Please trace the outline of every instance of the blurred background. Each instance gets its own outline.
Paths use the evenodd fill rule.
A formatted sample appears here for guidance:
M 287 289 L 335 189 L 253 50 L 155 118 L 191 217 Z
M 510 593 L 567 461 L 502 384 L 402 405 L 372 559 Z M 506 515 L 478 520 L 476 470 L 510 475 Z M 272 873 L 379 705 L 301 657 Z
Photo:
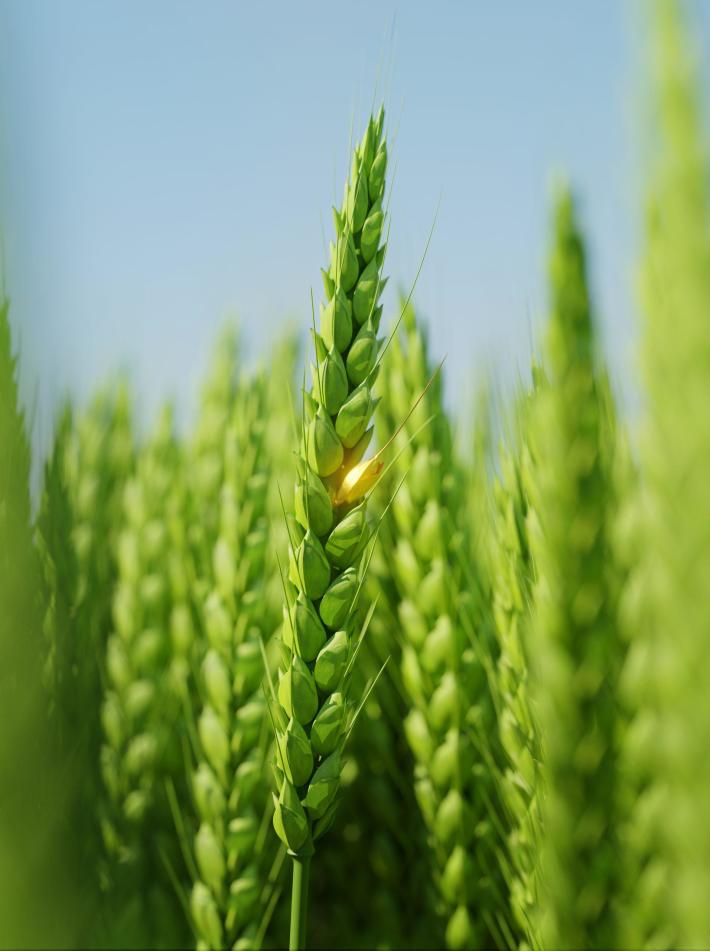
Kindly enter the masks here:
M 311 886 L 309 946 L 414 947 L 707 947 L 710 941 L 710 695 L 708 483 L 710 479 L 710 231 L 706 139 L 694 102 L 709 101 L 707 64 L 688 68 L 710 25 L 710 3 L 670 1 L 236 3 L 0 0 L 0 924 L 0 946 L 184 947 L 191 931 L 200 947 L 282 947 L 290 925 L 303 946 L 303 899 L 290 922 L 284 848 L 300 851 L 332 820 L 336 794 L 344 817 L 319 849 Z M 383 331 L 422 268 L 417 290 L 370 399 L 375 348 L 369 328 L 329 353 L 303 440 L 291 520 L 280 489 L 294 477 L 298 345 L 305 341 L 348 157 L 378 102 L 385 101 L 391 231 Z M 381 255 L 371 259 L 352 204 L 376 222 L 384 155 L 379 118 L 369 124 L 347 213 L 361 251 L 347 282 L 358 321 Z M 367 448 L 374 401 L 379 403 L 375 444 L 395 445 L 369 509 L 379 528 L 370 537 L 360 488 L 344 475 Z M 217 333 L 228 319 L 240 323 L 245 360 L 234 335 Z M 545 359 L 528 373 L 545 322 Z M 372 634 L 354 641 L 368 602 Z M 278 698 L 266 690 L 263 666 L 279 679 Z M 643 334 L 637 333 L 637 281 L 643 291 Z M 337 758 L 357 719 L 345 766 Z M 271 776 L 274 728 L 280 765 Z M 446 354 L 445 384 L 433 371 Z M 456 428 L 472 446 L 453 446 Z
M 541 5 L 506 2 L 235 3 L 226 0 L 99 3 L 84 0 L 0 2 L 0 165 L 5 277 L 16 338 L 21 344 L 23 395 L 33 414 L 35 440 L 47 440 L 55 404 L 68 390 L 82 400 L 109 370 L 129 368 L 143 409 L 152 413 L 163 393 L 175 395 L 179 414 L 187 411 L 217 327 L 227 316 L 239 317 L 252 358 L 262 352 L 284 318 L 308 319 L 310 287 L 320 295 L 319 272 L 331 223 L 318 212 L 339 200 L 350 135 L 350 116 L 359 129 L 374 98 L 386 100 L 395 164 L 387 301 L 413 281 L 439 201 L 438 221 L 415 297 L 421 312 L 436 323 L 437 350 L 448 355 L 448 396 L 467 403 L 473 390 L 473 369 L 491 365 L 507 379 L 525 367 L 536 322 L 544 313 L 544 256 L 550 177 L 561 169 L 578 187 L 590 244 L 592 277 L 613 376 L 627 379 L 634 308 L 631 275 L 639 217 L 637 130 L 643 126 L 643 92 L 634 86 L 642 23 L 636 5 L 615 0 L 558 0 Z M 698 31 L 710 27 L 710 6 L 696 2 L 691 8 Z

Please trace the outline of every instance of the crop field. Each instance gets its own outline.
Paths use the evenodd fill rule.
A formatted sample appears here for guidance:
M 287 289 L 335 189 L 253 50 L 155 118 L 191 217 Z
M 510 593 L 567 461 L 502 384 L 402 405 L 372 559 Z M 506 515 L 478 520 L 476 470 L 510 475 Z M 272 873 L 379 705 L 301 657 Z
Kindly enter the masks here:
M 216 340 L 192 425 L 181 426 L 169 401 L 142 427 L 128 378 L 112 377 L 85 403 L 68 399 L 57 411 L 47 455 L 34 461 L 31 415 L 18 394 L 20 341 L 11 333 L 11 287 L 0 306 L 0 948 L 285 948 L 705 949 L 710 947 L 710 182 L 700 77 L 682 4 L 668 0 L 644 4 L 652 74 L 644 77 L 654 149 L 644 185 L 637 276 L 641 407 L 628 414 L 605 361 L 580 199 L 573 182 L 559 181 L 549 204 L 546 318 L 526 371 L 495 400 L 481 379 L 472 434 L 462 439 L 457 399 L 445 401 L 446 361 L 437 337 L 437 317 L 418 310 L 416 279 L 403 289 L 392 314 L 382 302 L 388 270 L 393 122 L 380 104 L 355 127 L 342 203 L 334 209 L 310 326 L 282 330 L 257 370 L 246 362 L 239 333 L 228 325 Z

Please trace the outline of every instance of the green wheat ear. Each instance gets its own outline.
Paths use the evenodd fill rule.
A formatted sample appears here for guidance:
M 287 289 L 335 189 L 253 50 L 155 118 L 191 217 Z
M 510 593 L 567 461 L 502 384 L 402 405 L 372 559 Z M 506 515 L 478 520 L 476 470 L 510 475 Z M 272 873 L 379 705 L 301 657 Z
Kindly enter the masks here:
M 623 884 L 619 854 L 620 817 L 619 727 L 616 691 L 624 650 L 617 623 L 617 582 L 610 537 L 615 508 L 608 450 L 612 442 L 600 392 L 597 348 L 587 286 L 584 249 L 570 193 L 561 189 L 555 205 L 553 246 L 550 263 L 551 312 L 547 329 L 545 370 L 548 377 L 536 397 L 531 427 L 533 460 L 532 499 L 535 521 L 530 537 L 536 572 L 534 615 L 526 646 L 533 673 L 532 692 L 538 713 L 543 746 L 544 820 L 540 928 L 544 945 L 554 947 L 618 947 L 619 923 L 614 904 Z
M 508 847 L 511 907 L 518 926 L 525 934 L 529 948 L 540 948 L 540 939 L 536 925 L 537 892 L 536 863 L 541 840 L 540 793 L 540 743 L 539 730 L 530 696 L 529 661 L 526 650 L 534 577 L 528 527 L 533 518 L 528 491 L 532 474 L 532 461 L 527 438 L 527 429 L 535 396 L 533 391 L 520 393 L 516 401 L 513 433 L 499 448 L 498 473 L 492 492 L 492 527 L 489 540 L 492 586 L 492 605 L 499 649 L 496 681 L 500 699 L 498 729 L 505 760 L 501 782 L 509 817 Z
M 292 944 L 302 944 L 305 920 L 299 903 L 308 886 L 301 880 L 317 841 L 332 824 L 337 804 L 344 746 L 353 718 L 349 677 L 359 641 L 355 608 L 363 578 L 364 562 L 370 536 L 365 499 L 349 497 L 347 504 L 333 504 L 346 473 L 361 460 L 372 434 L 370 421 L 376 402 L 371 392 L 377 372 L 378 334 L 382 310 L 378 303 L 385 283 L 381 273 L 386 249 L 382 239 L 385 216 L 383 206 L 387 152 L 384 135 L 384 110 L 369 120 L 364 137 L 356 148 L 341 208 L 334 211 L 335 242 L 330 245 L 330 265 L 323 272 L 325 300 L 320 309 L 320 333 L 314 331 L 315 361 L 311 369 L 312 391 L 303 395 L 303 430 L 299 451 L 293 520 L 289 529 L 290 549 L 283 628 L 284 658 L 273 711 L 277 737 L 278 795 L 274 797 L 274 829 L 295 858 L 296 909 L 292 919 Z
M 491 663 L 492 633 L 488 607 L 488 583 L 478 550 L 479 532 L 465 530 L 469 511 L 477 510 L 479 499 L 470 499 L 468 480 L 455 451 L 451 426 L 443 407 L 439 375 L 395 442 L 396 459 L 389 475 L 393 482 L 406 476 L 383 525 L 382 552 L 377 580 L 388 608 L 396 620 L 389 635 L 402 641 L 391 649 L 399 661 L 402 688 L 409 710 L 403 729 L 415 761 L 414 789 L 429 838 L 431 869 L 443 915 L 446 944 L 451 948 L 507 946 L 516 941 L 501 858 L 505 844 L 500 828 L 500 792 Z M 393 342 L 383 374 L 382 426 L 385 434 L 401 420 L 430 375 L 431 363 L 426 338 L 411 307 L 405 307 L 401 334 Z
M 189 529 L 189 538 L 198 579 L 209 578 L 212 568 L 212 551 L 218 534 L 219 512 L 219 495 L 224 476 L 224 450 L 227 431 L 236 393 L 239 344 L 237 332 L 232 325 L 226 325 L 220 332 L 212 356 L 210 368 L 201 387 L 199 412 L 189 449 L 190 464 L 188 478 L 189 495 L 195 510 Z M 203 591 L 198 594 L 198 598 L 205 596 Z
M 30 444 L 18 393 L 17 360 L 12 347 L 8 301 L 0 289 L 0 605 L 0 840 L 0 890 L 3 894 L 0 929 L 2 943 L 9 947 L 47 946 L 53 942 L 71 944 L 79 939 L 74 916 L 79 914 L 79 897 L 74 876 L 56 876 L 56 869 L 62 866 L 66 830 L 62 813 L 63 777 L 56 761 L 56 737 L 48 724 L 43 664 L 48 652 L 42 633 L 40 565 L 32 541 L 32 521 L 30 495 Z
M 710 907 L 704 896 L 710 893 L 710 764 L 710 695 L 707 686 L 710 652 L 708 635 L 710 555 L 707 532 L 710 471 L 708 408 L 710 404 L 710 194 L 708 190 L 706 136 L 687 30 L 683 28 L 680 3 L 660 1 L 651 5 L 655 77 L 651 87 L 656 149 L 650 170 L 644 253 L 641 269 L 642 363 L 646 400 L 639 445 L 641 479 L 631 523 L 633 549 L 638 563 L 624 595 L 624 615 L 632 645 L 624 679 L 625 695 L 637 712 L 627 743 L 629 762 L 640 796 L 628 848 L 635 850 L 638 871 L 630 912 L 632 942 L 657 946 L 704 947 L 710 943 Z
M 31 877 L 34 873 L 33 863 L 23 862 L 24 834 L 29 834 L 27 812 L 13 787 L 31 789 L 36 777 L 32 759 L 25 764 L 24 752 L 34 750 L 30 735 L 38 723 L 37 689 L 40 684 L 41 630 L 33 601 L 37 577 L 37 567 L 32 546 L 30 504 L 30 450 L 17 387 L 17 358 L 13 355 L 9 317 L 9 304 L 3 292 L 0 304 L 0 443 L 3 459 L 0 469 L 0 595 L 3 607 L 0 613 L 0 699 L 2 718 L 0 745 L 4 758 L 0 791 L 4 805 L 0 818 L 4 846 L 0 860 L 0 887 L 9 890 L 8 911 L 3 926 L 18 943 L 24 943 L 33 932 L 32 923 L 23 920 L 24 915 L 34 911 L 29 894 L 22 886 L 18 868 Z
M 194 656 L 197 684 L 191 777 L 192 804 L 182 810 L 192 882 L 189 898 L 189 915 L 199 947 L 259 948 L 267 922 L 278 858 L 266 839 L 271 810 L 268 798 L 268 758 L 270 754 L 270 731 L 262 688 L 262 645 L 269 640 L 277 624 L 277 614 L 267 594 L 271 468 L 269 449 L 269 388 L 264 374 L 243 375 L 226 362 L 215 365 L 216 380 L 204 390 L 209 395 L 195 454 L 206 481 L 194 482 L 195 507 L 208 513 L 196 553 L 197 571 L 192 591 L 200 628 Z M 230 361 L 236 359 L 236 350 L 230 349 Z M 215 430 L 205 425 L 211 416 Z M 223 442 L 211 437 L 223 432 Z M 209 560 L 203 545 L 211 548 Z
M 95 811 L 98 775 L 98 764 L 93 743 L 94 724 L 99 720 L 96 692 L 99 659 L 86 656 L 80 627 L 81 621 L 77 607 L 79 584 L 79 563 L 73 542 L 75 517 L 67 471 L 68 454 L 73 435 L 74 423 L 71 405 L 67 402 L 58 417 L 52 447 L 44 468 L 35 539 L 42 567 L 43 625 L 46 642 L 45 674 L 53 739 L 59 757 L 64 765 L 63 804 L 64 822 L 63 863 L 64 875 L 81 896 L 81 907 L 74 912 L 75 941 L 80 944 L 91 944 L 96 934 L 100 900 L 99 875 L 100 847 L 99 824 Z
M 74 614 L 78 582 L 78 562 L 72 543 L 73 514 L 66 470 L 67 451 L 73 425 L 72 405 L 66 402 L 58 417 L 51 450 L 44 467 L 41 498 L 36 524 L 36 542 L 42 564 L 45 609 L 44 628 L 47 644 L 46 674 L 53 713 L 60 717 L 72 720 L 67 708 L 68 703 L 80 710 L 82 701 L 72 681 L 83 672 L 76 665 L 76 653 L 78 646 L 73 635 Z M 67 724 L 60 724 L 56 729 L 67 730 Z
M 401 696 L 396 659 L 393 655 L 364 709 L 353 732 L 342 776 L 341 813 L 345 821 L 337 823 L 318 847 L 318 861 L 313 864 L 311 880 L 312 903 L 319 910 L 313 924 L 319 946 L 337 946 L 343 933 L 357 935 L 360 947 L 441 947 L 442 931 L 434 910 L 436 901 L 428 865 L 428 848 L 412 785 L 413 762 L 401 726 L 407 710 Z M 358 656 L 354 692 L 364 693 L 390 653 L 394 654 L 392 634 L 399 624 L 379 598 L 370 633 Z M 375 562 L 381 555 L 378 543 L 370 570 L 367 599 L 376 597 Z
M 45 469 L 37 528 L 37 543 L 43 562 L 49 687 L 56 747 L 67 773 L 64 808 L 67 818 L 66 879 L 81 882 L 82 906 L 74 921 L 79 943 L 104 941 L 122 900 L 114 893 L 108 894 L 97 804 L 103 799 L 103 788 L 100 770 L 100 750 L 102 742 L 101 712 L 106 646 L 111 624 L 111 595 L 116 578 L 115 542 L 121 518 L 121 500 L 124 483 L 135 462 L 129 391 L 125 384 L 112 383 L 95 394 L 85 411 L 72 413 L 67 409 L 59 422 L 52 451 Z M 102 890 L 97 913 L 96 889 Z
M 168 566 L 171 547 L 165 508 L 177 472 L 178 456 L 171 411 L 167 406 L 161 413 L 147 444 L 138 451 L 134 472 L 125 484 L 122 499 L 122 520 L 116 543 L 117 580 L 112 603 L 112 629 L 106 645 L 105 689 L 101 712 L 103 739 L 100 762 L 105 790 L 102 830 L 107 855 L 106 874 L 109 885 L 124 902 L 122 927 L 134 929 L 147 941 L 182 939 L 170 926 L 180 915 L 169 907 L 175 897 L 163 867 L 163 855 L 173 848 L 172 821 L 164 790 L 167 778 L 175 776 L 171 749 L 174 739 L 176 711 L 168 675 L 172 653 L 170 637 L 171 599 Z

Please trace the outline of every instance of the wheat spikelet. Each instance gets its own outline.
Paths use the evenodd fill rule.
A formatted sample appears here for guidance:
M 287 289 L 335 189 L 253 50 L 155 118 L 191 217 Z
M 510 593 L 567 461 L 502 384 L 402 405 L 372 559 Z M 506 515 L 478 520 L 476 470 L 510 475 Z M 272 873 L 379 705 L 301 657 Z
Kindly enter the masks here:
M 707 688 L 710 555 L 707 533 L 707 487 L 710 464 L 708 430 L 710 347 L 707 313 L 710 300 L 710 207 L 707 182 L 707 150 L 687 32 L 682 23 L 680 3 L 659 1 L 651 6 L 654 67 L 652 90 L 657 150 L 650 170 L 644 253 L 641 270 L 642 364 L 646 404 L 639 444 L 641 474 L 635 507 L 630 517 L 631 549 L 636 561 L 623 599 L 624 617 L 631 642 L 624 678 L 625 695 L 636 713 L 625 746 L 639 797 L 628 846 L 637 861 L 635 885 L 629 904 L 630 942 L 644 946 L 701 948 L 710 943 L 710 910 L 705 896 L 710 892 L 709 827 L 710 775 L 706 753 L 710 739 L 710 702 Z
M 415 793 L 428 830 L 435 874 L 445 918 L 446 943 L 451 947 L 507 946 L 512 939 L 506 884 L 499 861 L 503 812 L 498 789 L 499 754 L 495 744 L 495 713 L 491 681 L 493 641 L 484 568 L 477 560 L 474 532 L 465 528 L 468 503 L 462 470 L 454 452 L 451 427 L 442 407 L 440 381 L 437 377 L 395 443 L 394 479 L 407 475 L 392 505 L 392 517 L 383 537 L 384 584 L 401 630 L 401 678 L 411 709 L 403 727 L 416 761 Z M 405 415 L 431 374 L 426 342 L 411 308 L 406 308 L 402 335 L 392 345 L 383 397 L 382 420 L 386 431 Z
M 586 282 L 584 250 L 569 193 L 561 190 L 556 204 L 554 242 L 550 264 L 551 302 L 545 365 L 547 378 L 536 398 L 532 426 L 532 449 L 536 462 L 533 473 L 532 502 L 535 518 L 530 537 L 536 573 L 534 614 L 527 647 L 533 674 L 532 692 L 538 714 L 543 748 L 544 826 L 540 927 L 543 943 L 555 947 L 616 947 L 619 928 L 615 902 L 622 885 L 618 858 L 621 815 L 617 689 L 624 648 L 618 627 L 616 598 L 619 591 L 610 538 L 615 506 L 608 451 L 612 442 L 603 413 L 594 331 Z
M 200 948 L 255 947 L 261 939 L 263 919 L 270 894 L 270 874 L 275 855 L 265 842 L 269 812 L 265 783 L 270 734 L 261 684 L 263 676 L 261 643 L 271 637 L 277 619 L 266 598 L 265 570 L 268 556 L 267 516 L 269 500 L 269 473 L 266 441 L 268 400 L 265 377 L 244 377 L 234 392 L 225 427 L 217 531 L 213 547 L 211 569 L 200 590 L 209 590 L 200 607 L 204 646 L 200 662 L 196 762 L 191 782 L 198 824 L 193 843 L 196 877 L 190 899 L 191 917 Z

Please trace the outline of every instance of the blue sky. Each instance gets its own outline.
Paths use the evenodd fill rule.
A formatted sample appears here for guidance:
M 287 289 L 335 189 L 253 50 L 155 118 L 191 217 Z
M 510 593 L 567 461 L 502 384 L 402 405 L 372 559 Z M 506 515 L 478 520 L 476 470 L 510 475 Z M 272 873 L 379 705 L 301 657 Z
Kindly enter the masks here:
M 6 280 L 22 354 L 23 388 L 41 433 L 49 429 L 55 400 L 68 390 L 82 399 L 113 368 L 130 369 L 144 410 L 151 411 L 163 396 L 175 396 L 182 411 L 190 407 L 217 328 L 228 316 L 239 316 L 251 357 L 267 352 L 284 319 L 310 320 L 309 289 L 320 292 L 319 267 L 324 260 L 323 229 L 330 236 L 330 205 L 340 198 L 351 123 L 362 129 L 378 75 L 387 105 L 396 171 L 388 265 L 392 288 L 412 281 L 439 200 L 440 214 L 415 299 L 435 331 L 434 352 L 447 355 L 448 401 L 467 405 L 482 367 L 494 367 L 507 380 L 527 364 L 533 334 L 545 312 L 545 255 L 551 175 L 563 171 L 577 188 L 590 243 L 591 268 L 603 335 L 616 376 L 633 372 L 633 273 L 640 208 L 642 80 L 638 9 L 620 0 L 547 0 L 543 2 L 288 2 L 6 0 L 0 3 L 0 194 Z M 708 8 L 700 6 L 694 21 L 705 29 L 710 23 Z

